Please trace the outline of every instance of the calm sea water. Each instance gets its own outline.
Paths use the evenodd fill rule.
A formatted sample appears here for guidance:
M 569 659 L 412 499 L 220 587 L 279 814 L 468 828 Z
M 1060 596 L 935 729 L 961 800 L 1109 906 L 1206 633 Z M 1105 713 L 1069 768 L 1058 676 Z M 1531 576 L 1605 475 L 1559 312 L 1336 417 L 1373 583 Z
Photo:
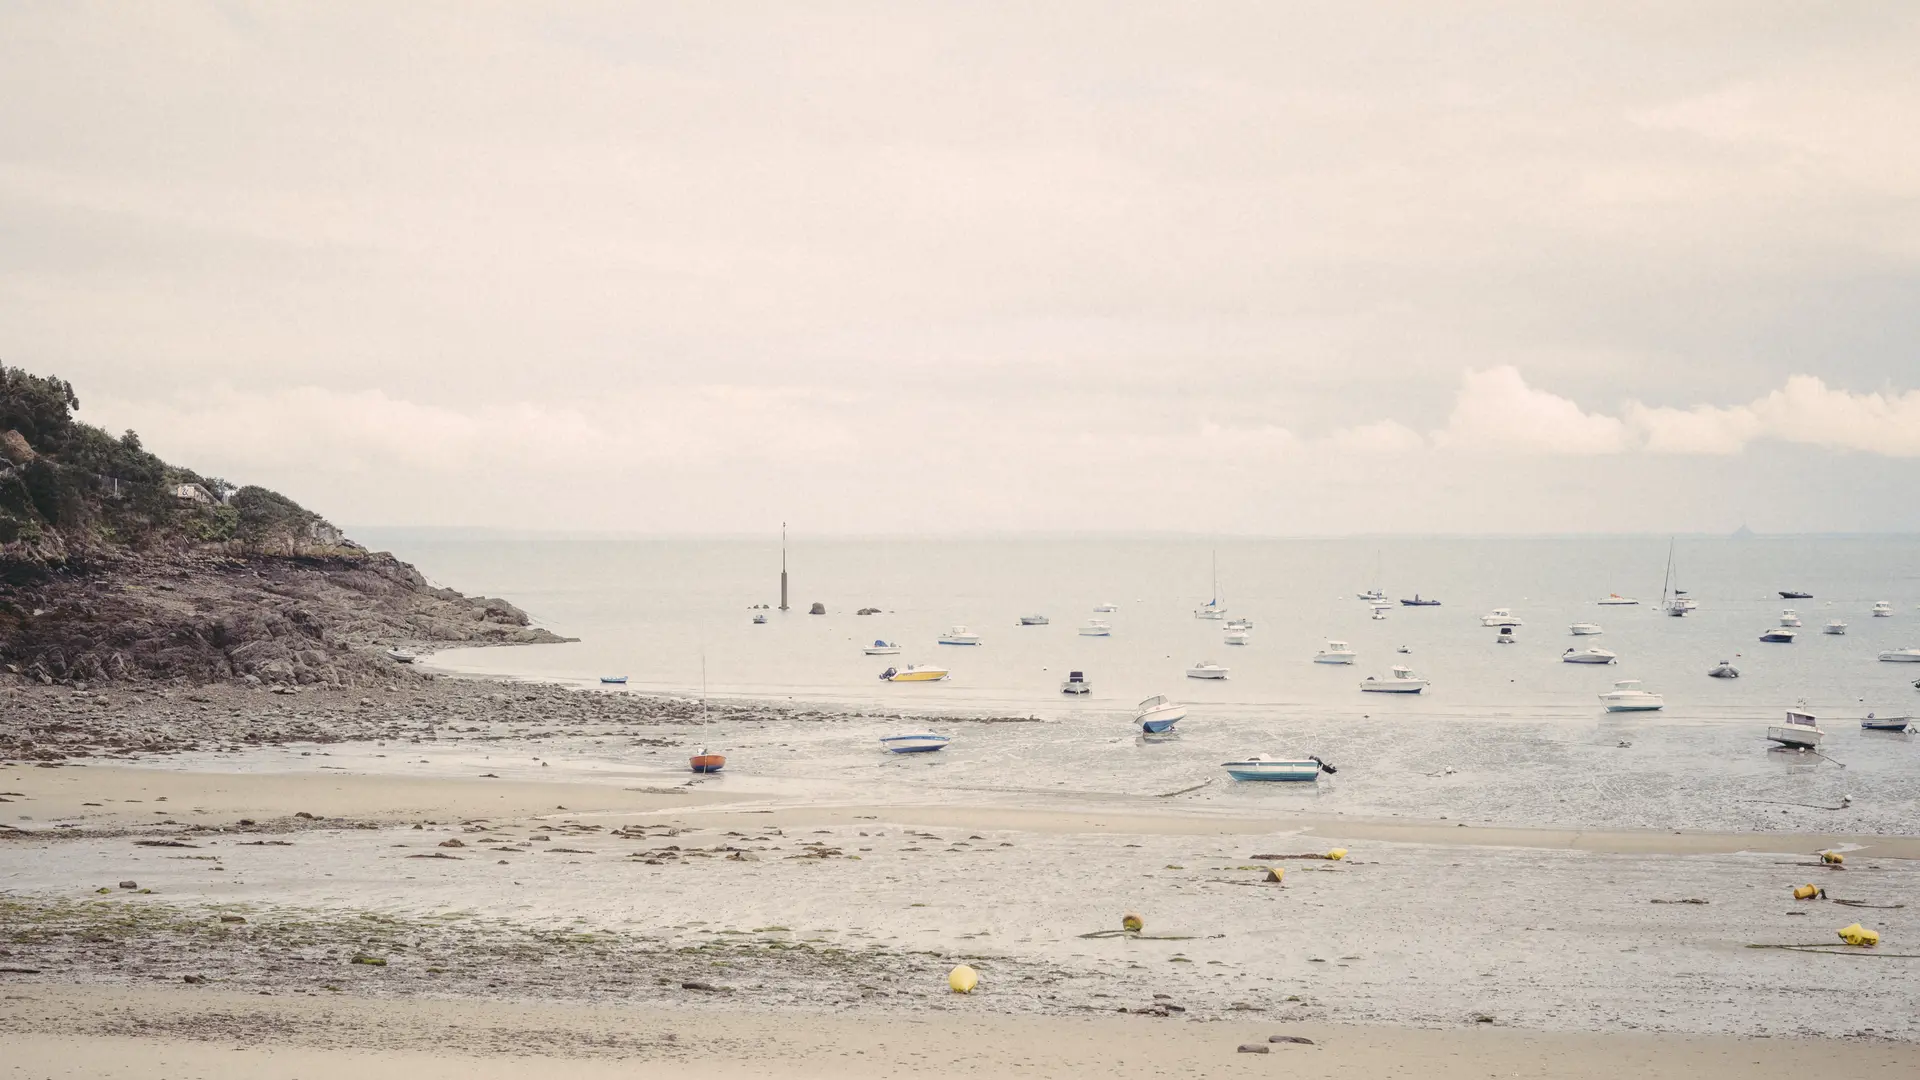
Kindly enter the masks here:
M 1151 793 L 1218 776 L 1217 762 L 1249 753 L 1318 754 L 1343 766 L 1336 780 L 1275 797 L 1273 785 L 1217 785 L 1199 800 L 1288 798 L 1351 812 L 1429 814 L 1444 806 L 1486 820 L 1661 826 L 1782 827 L 1905 831 L 1920 812 L 1920 761 L 1914 739 L 1860 733 L 1857 717 L 1920 708 L 1920 666 L 1878 662 L 1880 650 L 1920 643 L 1920 537 L 1681 539 L 1673 546 L 1678 581 L 1701 605 L 1690 617 L 1668 618 L 1658 607 L 1668 555 L 1667 538 L 1298 540 L 1072 539 L 794 541 L 788 551 L 793 609 L 753 625 L 751 605 L 778 603 L 779 543 L 737 540 L 448 540 L 362 531 L 446 586 L 508 598 L 578 644 L 441 651 L 429 663 L 438 670 L 596 684 L 600 675 L 627 674 L 631 691 L 696 692 L 704 675 L 713 696 L 888 707 L 904 713 L 1028 713 L 1052 722 L 979 729 L 909 777 L 951 788 Z M 736 734 L 728 749 L 739 772 L 830 782 L 871 766 L 883 783 L 896 762 L 874 757 L 873 730 Z M 1826 718 L 1829 760 L 1766 753 L 1761 729 L 1802 699 Z M 1176 742 L 1143 745 L 1126 723 L 1137 700 L 1163 692 L 1192 707 Z M 1620 678 L 1637 678 L 1668 701 L 1662 713 L 1607 716 L 1595 698 Z M 1358 682 L 1402 662 L 1434 683 L 1418 698 L 1362 694 Z M 1229 615 L 1254 619 L 1251 645 L 1225 646 L 1222 625 L 1191 614 L 1214 593 L 1213 562 Z M 1378 622 L 1355 594 L 1377 583 L 1392 599 L 1420 594 L 1444 606 L 1394 609 Z M 944 684 L 885 684 L 876 674 L 909 663 L 938 663 L 954 673 Z M 1777 646 L 1756 640 L 1791 605 L 1805 622 L 1798 642 Z M 1517 644 L 1501 645 L 1479 616 L 1499 605 L 1523 620 Z M 1111 638 L 1080 637 L 1075 629 L 1102 600 L 1117 603 Z M 1562 664 L 1563 650 L 1592 644 L 1620 654 L 1617 666 Z M 1348 641 L 1360 656 L 1351 668 L 1311 662 L 1328 637 Z M 1845 820 L 1766 801 L 1835 803 L 1843 792 L 1857 801 Z M 983 636 L 979 647 L 938 646 L 937 636 L 960 623 Z M 1189 680 L 1184 669 L 1201 659 L 1230 666 L 1227 681 Z M 1068 669 L 1084 670 L 1095 692 L 1075 700 L 1057 689 Z M 860 648 L 879 637 L 901 644 L 900 656 L 865 657 Z M 1738 681 L 1705 676 L 1723 658 L 1742 668 Z M 1600 622 L 1603 636 L 1569 637 L 1569 622 Z M 1639 607 L 1597 606 L 1609 592 L 1641 598 Z M 1016 626 L 1020 614 L 1047 614 L 1050 626 Z M 1844 637 L 1820 633 L 1831 618 L 1849 623 Z M 1894 618 L 1871 618 L 1876 600 L 1894 604 Z M 1782 601 L 1779 589 L 1811 591 L 1813 600 Z

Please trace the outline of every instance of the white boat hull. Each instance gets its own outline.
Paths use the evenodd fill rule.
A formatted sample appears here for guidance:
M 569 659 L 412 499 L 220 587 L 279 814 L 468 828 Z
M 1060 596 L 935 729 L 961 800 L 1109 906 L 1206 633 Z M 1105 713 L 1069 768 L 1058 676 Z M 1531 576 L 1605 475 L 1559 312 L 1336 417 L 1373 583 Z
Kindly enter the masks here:
M 1223 680 L 1228 677 L 1229 669 L 1223 667 L 1212 666 L 1208 667 L 1197 667 L 1188 669 L 1186 673 L 1187 677 L 1197 679 Z
M 1249 781 L 1280 781 L 1311 782 L 1317 780 L 1322 770 L 1321 763 L 1313 761 L 1283 761 L 1249 760 L 1224 763 L 1223 767 L 1233 779 Z
M 1644 698 L 1614 698 L 1610 695 L 1602 695 L 1601 699 L 1608 713 L 1621 712 L 1657 711 L 1664 709 L 1664 701 L 1658 695 L 1648 695 Z
M 1920 649 L 1902 649 L 1883 652 L 1879 655 L 1879 660 L 1883 662 L 1893 662 L 1920 663 Z
M 901 651 L 900 647 L 896 646 L 890 646 L 886 647 L 869 647 L 863 650 L 865 654 L 870 656 L 891 655 L 898 655 Z
M 944 749 L 951 740 L 947 737 L 929 734 L 886 737 L 880 740 L 883 747 L 890 752 L 898 754 L 936 752 Z
M 1364 692 L 1402 694 L 1418 694 L 1428 687 L 1428 682 L 1424 680 L 1383 680 L 1371 678 L 1362 682 L 1360 689 Z
M 1352 653 L 1331 653 L 1323 652 L 1318 654 L 1313 658 L 1313 662 L 1322 664 L 1343 665 L 1350 665 L 1355 662 L 1356 654 Z
M 1595 624 L 1585 623 L 1577 623 L 1569 626 L 1569 633 L 1574 636 L 1596 636 L 1604 633 L 1604 629 Z
M 1580 652 L 1568 652 L 1561 657 L 1563 662 L 1573 664 L 1597 664 L 1602 665 L 1615 663 L 1617 659 L 1616 655 L 1604 650 L 1591 650 Z
M 1795 725 L 1773 725 L 1768 728 L 1767 737 L 1770 741 L 1792 748 L 1813 749 L 1819 746 L 1825 734 L 1821 729 Z

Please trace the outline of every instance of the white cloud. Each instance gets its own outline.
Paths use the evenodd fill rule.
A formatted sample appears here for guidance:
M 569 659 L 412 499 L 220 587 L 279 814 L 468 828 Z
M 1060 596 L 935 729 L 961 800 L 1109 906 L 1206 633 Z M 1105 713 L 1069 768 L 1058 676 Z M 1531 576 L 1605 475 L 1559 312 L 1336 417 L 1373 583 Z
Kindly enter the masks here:
M 1390 456 L 1424 449 L 1428 445 L 1426 439 L 1413 429 L 1395 420 L 1388 419 L 1336 430 L 1323 439 L 1326 447 L 1338 452 L 1359 455 Z
M 1516 367 L 1504 366 L 1481 371 L 1468 371 L 1463 378 L 1447 427 L 1433 433 L 1434 445 L 1441 447 L 1512 449 L 1577 454 L 1607 454 L 1624 452 L 1633 446 L 1628 426 L 1617 417 L 1586 412 L 1570 399 L 1528 386 Z

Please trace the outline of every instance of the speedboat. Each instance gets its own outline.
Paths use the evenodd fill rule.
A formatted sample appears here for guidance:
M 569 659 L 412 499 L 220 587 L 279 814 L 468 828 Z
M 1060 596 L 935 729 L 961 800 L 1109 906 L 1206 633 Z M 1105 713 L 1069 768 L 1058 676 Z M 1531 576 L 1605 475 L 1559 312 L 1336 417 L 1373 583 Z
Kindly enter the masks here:
M 897 644 L 880 639 L 876 639 L 872 645 L 864 649 L 865 655 L 892 655 L 900 653 L 901 647 Z
M 950 741 L 949 737 L 928 733 L 920 733 L 882 737 L 879 742 L 887 751 L 898 754 L 936 752 L 944 749 Z
M 1077 629 L 1080 636 L 1112 636 L 1112 627 L 1110 623 L 1104 620 L 1096 619 L 1089 619 Z
M 1727 678 L 1738 678 L 1740 674 L 1738 669 L 1729 660 L 1723 660 L 1708 673 L 1710 677 L 1726 679 Z
M 1664 701 L 1662 696 L 1645 691 L 1639 680 L 1617 680 L 1612 691 L 1598 696 L 1608 712 L 1653 711 L 1663 709 Z
M 1779 591 L 1779 596 L 1784 599 L 1808 599 L 1812 598 L 1812 594 L 1804 591 L 1784 591 Z
M 1049 625 L 1049 619 L 1043 615 L 1033 614 L 1035 615 L 1024 615 L 1019 617 L 1019 625 L 1026 626 L 1040 626 Z
M 417 655 L 409 650 L 396 646 L 385 650 L 384 655 L 388 658 L 398 663 L 409 664 L 414 663 L 417 659 Z
M 1509 608 L 1496 608 L 1481 617 L 1482 625 L 1486 627 L 1506 626 L 1515 627 L 1523 625 L 1522 621 L 1512 615 Z
M 1784 609 L 1781 614 L 1779 624 L 1784 627 L 1798 627 L 1802 626 L 1802 620 L 1794 609 Z
M 1244 630 L 1230 630 L 1225 633 L 1223 641 L 1225 645 L 1244 646 L 1250 643 L 1250 634 Z
M 1879 660 L 1885 662 L 1897 662 L 1920 663 L 1920 648 L 1907 647 L 1899 649 L 1884 651 L 1879 654 Z
M 1561 658 L 1563 662 L 1577 664 L 1611 664 L 1616 662 L 1617 654 L 1605 649 L 1591 647 L 1584 650 L 1569 649 L 1564 652 Z
M 753 615 L 752 622 L 757 625 L 766 624 L 768 620 L 766 615 L 763 613 Z
M 1799 710 L 1788 710 L 1786 724 L 1768 726 L 1766 738 L 1788 748 L 1811 749 L 1818 747 L 1825 734 L 1818 726 L 1812 714 Z
M 1093 611 L 1097 613 L 1112 613 L 1118 610 L 1117 604 L 1110 601 L 1094 606 Z
M 1496 643 L 1501 644 L 1515 644 L 1517 640 L 1514 634 L 1514 627 L 1511 625 L 1501 625 L 1496 638 Z
M 1441 606 L 1441 602 L 1437 600 L 1422 598 L 1417 592 L 1412 599 L 1403 598 L 1399 601 L 1401 605 L 1411 607 L 1434 606 Z
M 1598 601 L 1599 606 L 1635 606 L 1639 604 L 1638 599 L 1625 597 L 1615 593 Z
M 1867 730 L 1903 733 L 1909 731 L 1913 721 L 1913 717 L 1907 716 L 1880 718 L 1870 713 L 1861 722 L 1861 729 Z
M 1604 634 L 1603 628 L 1598 624 L 1590 622 L 1577 622 L 1569 625 L 1569 633 L 1575 636 L 1592 636 Z
M 880 680 L 891 682 L 921 682 L 946 680 L 951 673 L 946 669 L 935 666 L 910 665 L 904 669 L 889 668 L 879 676 Z
M 1090 692 L 1091 687 L 1085 678 L 1083 672 L 1075 670 L 1069 672 L 1068 676 L 1061 684 L 1061 692 L 1071 694 L 1085 694 Z
M 703 749 L 700 753 L 690 757 L 689 764 L 692 772 L 700 774 L 711 774 L 720 772 L 726 764 L 726 758 L 723 754 L 711 753 Z
M 1352 664 L 1356 658 L 1356 654 L 1345 641 L 1328 640 L 1325 648 L 1318 651 L 1313 659 L 1314 663 L 1329 664 Z
M 1395 666 L 1390 677 L 1383 679 L 1371 675 L 1361 682 L 1360 689 L 1365 692 L 1409 694 L 1418 694 L 1429 686 L 1429 681 L 1414 676 L 1410 669 L 1403 666 Z
M 1893 613 L 1892 606 L 1888 601 L 1882 600 L 1875 603 L 1872 608 L 1872 615 L 1875 617 L 1891 617 Z
M 1186 706 L 1174 702 L 1163 695 L 1157 695 L 1141 701 L 1134 721 L 1147 733 L 1157 734 L 1170 731 L 1176 723 L 1185 717 L 1187 712 Z
M 939 637 L 938 643 L 944 645 L 969 646 L 977 646 L 981 644 L 980 636 L 961 625 L 956 625 Z
M 613 685 L 625 685 L 628 681 L 628 676 L 623 675 L 617 676 L 603 676 L 599 677 L 599 683 Z
M 1268 759 L 1261 755 L 1251 755 L 1244 760 L 1222 763 L 1232 779 L 1251 781 L 1316 781 L 1321 772 L 1334 773 L 1335 768 L 1312 756 L 1297 760 L 1284 760 Z
M 1195 663 L 1187 669 L 1186 674 L 1188 678 L 1222 680 L 1228 678 L 1229 668 L 1207 661 L 1200 661 Z
M 1823 633 L 1829 635 L 1845 635 L 1847 631 L 1847 623 L 1842 620 L 1835 619 L 1828 622 L 1823 629 Z
M 1758 639 L 1763 642 L 1776 643 L 1791 643 L 1795 640 L 1797 632 L 1793 628 L 1783 627 L 1777 627 L 1764 632 Z

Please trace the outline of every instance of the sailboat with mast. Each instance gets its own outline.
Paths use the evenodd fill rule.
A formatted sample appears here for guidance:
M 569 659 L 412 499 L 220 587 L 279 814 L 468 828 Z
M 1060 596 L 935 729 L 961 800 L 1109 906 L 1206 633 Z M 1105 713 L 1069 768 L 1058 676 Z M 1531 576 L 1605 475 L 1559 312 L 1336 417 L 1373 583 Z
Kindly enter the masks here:
M 1689 597 L 1686 590 L 1677 588 L 1674 561 L 1674 541 L 1670 538 L 1669 556 L 1667 562 L 1665 580 L 1663 584 L 1662 607 L 1667 615 L 1673 617 L 1682 617 L 1696 609 L 1697 603 Z
M 1219 620 L 1224 619 L 1228 608 L 1219 598 L 1217 574 L 1217 549 L 1213 554 L 1212 567 L 1212 598 L 1204 605 L 1196 609 L 1194 613 L 1196 618 Z
M 1381 553 L 1376 551 L 1376 567 L 1375 584 L 1368 590 L 1357 595 L 1359 599 L 1374 604 L 1384 604 L 1388 599 L 1378 583 L 1382 576 L 1381 571 L 1383 560 Z
M 701 751 L 690 758 L 690 770 L 697 774 L 712 774 L 720 772 L 726 764 L 726 758 L 723 754 L 715 753 L 703 745 Z M 701 707 L 701 728 L 703 736 L 703 743 L 708 722 L 706 664 L 703 652 L 701 664 L 702 672 Z

